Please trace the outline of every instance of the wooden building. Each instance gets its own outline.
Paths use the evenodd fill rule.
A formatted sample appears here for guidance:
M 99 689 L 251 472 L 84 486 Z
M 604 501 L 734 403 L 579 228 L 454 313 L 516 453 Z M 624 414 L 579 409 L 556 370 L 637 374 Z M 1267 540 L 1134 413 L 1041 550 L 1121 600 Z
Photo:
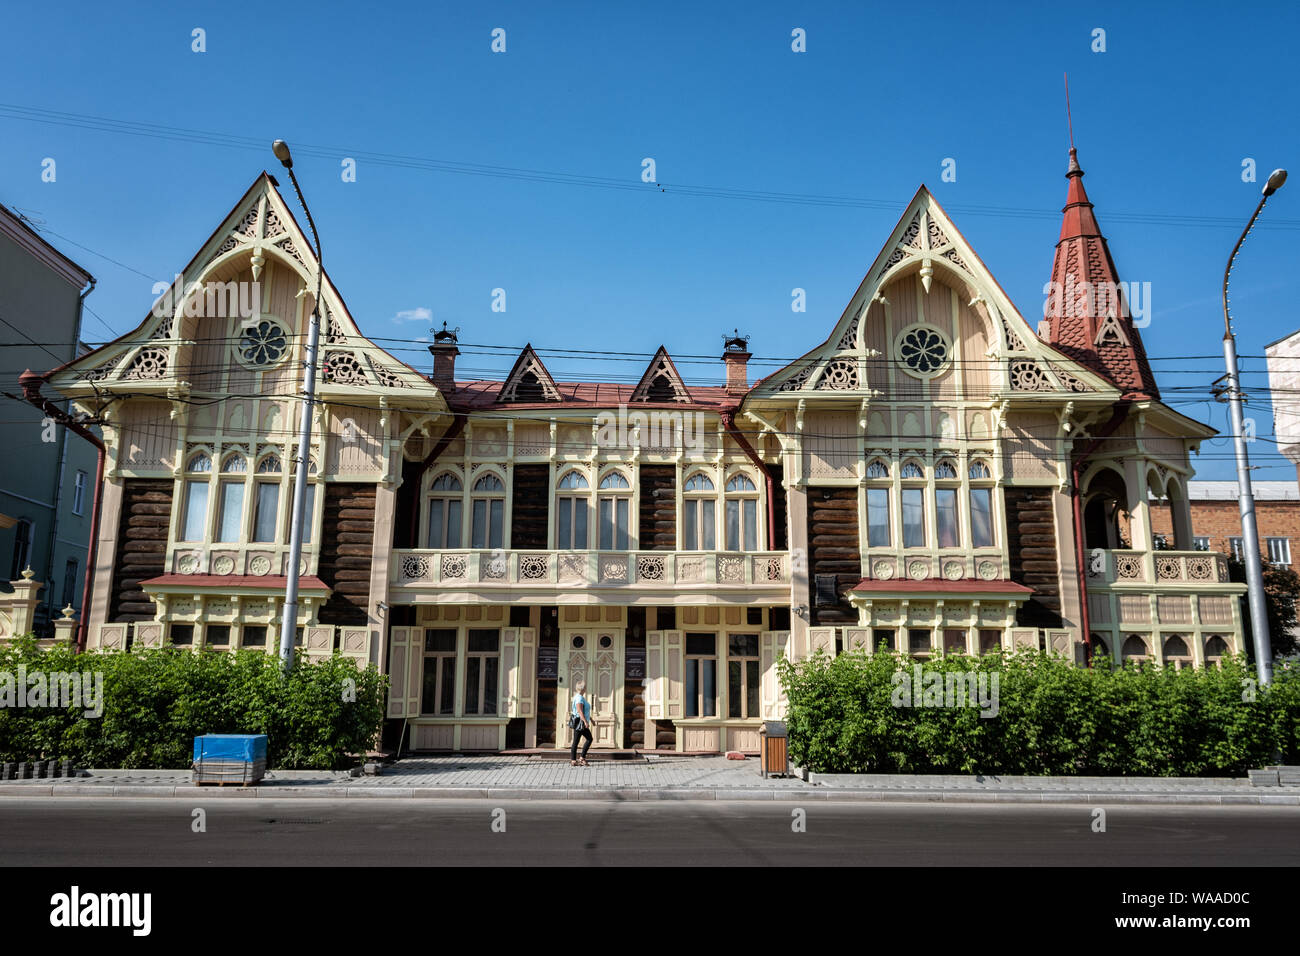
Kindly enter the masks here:
M 376 664 L 391 678 L 390 729 L 408 750 L 473 750 L 567 746 L 566 707 L 575 679 L 583 676 L 594 700 L 597 747 L 756 751 L 761 722 L 783 712 L 776 662 L 822 650 L 901 648 L 917 656 L 1028 646 L 1084 658 L 1089 642 L 1101 654 L 1199 665 L 1240 647 L 1239 593 L 1218 557 L 1192 550 L 1186 504 L 1191 452 L 1214 431 L 1162 404 L 1124 298 L 1111 294 L 1119 280 L 1071 154 L 1067 203 L 1052 280 L 1068 292 L 1049 301 L 1043 327 L 1027 324 L 927 189 L 918 190 L 824 343 L 765 379 L 751 383 L 745 340 L 726 343 L 723 386 L 690 386 L 661 347 L 636 385 L 556 381 L 532 346 L 525 347 L 504 381 L 457 380 L 455 334 L 438 333 L 427 377 L 366 340 L 326 275 L 319 405 L 313 428 L 300 626 L 307 655 L 341 653 Z M 43 376 L 50 390 L 96 412 L 107 399 L 109 457 L 88 633 L 93 646 L 275 647 L 285 577 L 302 358 L 317 264 L 273 181 L 263 174 L 184 270 L 185 293 L 120 340 Z M 1174 550 L 1154 551 L 1148 501 L 1153 492 L 1172 503 Z

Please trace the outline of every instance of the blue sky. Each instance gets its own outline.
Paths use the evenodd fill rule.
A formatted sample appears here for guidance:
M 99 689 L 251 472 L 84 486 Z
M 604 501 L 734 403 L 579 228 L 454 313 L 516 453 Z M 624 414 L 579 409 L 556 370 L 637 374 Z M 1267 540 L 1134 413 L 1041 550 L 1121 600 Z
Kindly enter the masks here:
M 756 375 L 814 346 L 827 335 L 919 183 L 927 183 L 1027 319 L 1037 322 L 1059 228 L 1068 145 L 1061 73 L 1070 72 L 1074 133 L 1090 194 L 1123 280 L 1151 283 L 1153 320 L 1142 334 L 1168 402 L 1224 431 L 1225 407 L 1208 400 L 1208 384 L 1222 373 L 1218 292 L 1225 260 L 1272 167 L 1299 167 L 1292 46 L 1300 18 L 1293 5 L 1271 6 L 1269 23 L 1222 4 L 1153 4 L 898 5 L 650 3 L 312 4 L 39 4 L 8 8 L 0 112 L 0 200 L 44 224 L 49 238 L 98 277 L 85 336 L 96 342 L 134 327 L 152 304 L 151 285 L 180 269 L 261 170 L 276 167 L 267 144 L 277 136 L 301 146 L 296 166 L 322 233 L 327 267 L 364 331 L 409 363 L 428 366 L 422 343 L 434 323 L 460 327 L 462 343 L 635 353 L 630 360 L 544 357 L 555 376 L 635 380 L 662 341 L 689 382 L 717 382 L 723 332 L 750 334 Z M 1234 269 L 1234 313 L 1260 437 L 1251 449 L 1258 479 L 1293 479 L 1295 472 L 1272 452 L 1262 347 L 1300 326 L 1294 302 L 1300 178 L 1274 198 Z M 356 183 L 342 182 L 340 160 L 364 152 L 567 174 L 585 185 L 358 161 Z M 211 143 L 31 121 L 52 111 L 203 131 Z M 677 185 L 863 199 L 853 206 L 759 201 L 685 194 Z M 459 367 L 467 375 L 503 373 L 514 356 L 463 346 Z M 1231 478 L 1229 441 L 1203 446 L 1199 477 Z M 640 183 L 643 158 L 653 157 L 663 190 Z M 790 312 L 792 288 L 807 289 L 807 314 Z M 1242 182 L 1242 161 L 1256 160 L 1260 183 Z M 57 160 L 57 182 L 41 182 L 43 158 Z M 792 29 L 806 30 L 807 53 L 791 51 Z M 506 53 L 491 52 L 492 29 L 506 30 Z M 492 289 L 506 289 L 507 312 L 492 312 Z M 956 160 L 956 182 L 940 181 L 943 159 Z M 191 51 L 193 29 L 205 29 L 207 52 Z M 1106 52 L 1092 52 L 1094 29 L 1105 29 Z M 395 317 L 428 309 L 434 321 Z

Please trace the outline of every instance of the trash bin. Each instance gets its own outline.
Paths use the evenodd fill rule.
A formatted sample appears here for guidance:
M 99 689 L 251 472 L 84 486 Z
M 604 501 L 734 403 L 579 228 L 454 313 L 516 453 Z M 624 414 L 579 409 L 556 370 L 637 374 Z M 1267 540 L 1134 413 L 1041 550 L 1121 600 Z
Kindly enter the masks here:
M 785 777 L 789 775 L 787 739 L 788 735 L 786 725 L 780 721 L 765 721 L 760 730 L 760 740 L 761 754 L 760 761 L 762 775 L 765 779 L 768 775 Z

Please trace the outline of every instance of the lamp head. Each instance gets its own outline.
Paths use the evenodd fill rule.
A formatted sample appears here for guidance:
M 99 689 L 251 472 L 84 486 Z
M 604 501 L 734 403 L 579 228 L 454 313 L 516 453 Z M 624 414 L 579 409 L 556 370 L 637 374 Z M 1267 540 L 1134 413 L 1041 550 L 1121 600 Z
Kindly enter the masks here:
M 291 154 L 287 143 L 282 140 L 278 139 L 274 141 L 272 148 L 275 155 L 286 169 L 291 169 L 293 164 Z
M 1276 169 L 1270 175 L 1262 192 L 1265 197 L 1269 196 L 1276 192 L 1285 182 L 1287 178 L 1287 171 L 1284 169 Z

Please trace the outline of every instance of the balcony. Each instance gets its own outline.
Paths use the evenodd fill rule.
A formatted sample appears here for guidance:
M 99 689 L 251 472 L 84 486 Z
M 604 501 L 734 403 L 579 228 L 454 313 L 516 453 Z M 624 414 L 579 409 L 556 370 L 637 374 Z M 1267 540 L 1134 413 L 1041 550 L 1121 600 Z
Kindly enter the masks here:
M 644 595 L 644 604 L 680 600 L 684 603 L 756 603 L 757 598 L 787 602 L 790 594 L 790 564 L 787 552 L 648 552 L 505 550 L 448 550 L 405 549 L 393 551 L 390 569 L 390 596 L 399 602 L 411 599 L 421 592 L 437 592 L 441 599 L 451 591 L 465 595 L 467 600 L 510 601 L 513 594 L 563 603 L 590 603 L 626 595 L 627 603 L 637 603 L 636 595 Z
M 1229 583 L 1227 557 L 1219 553 L 1200 551 L 1185 552 L 1169 551 L 1098 550 L 1088 552 L 1088 587 L 1113 585 L 1144 584 L 1196 586 Z

